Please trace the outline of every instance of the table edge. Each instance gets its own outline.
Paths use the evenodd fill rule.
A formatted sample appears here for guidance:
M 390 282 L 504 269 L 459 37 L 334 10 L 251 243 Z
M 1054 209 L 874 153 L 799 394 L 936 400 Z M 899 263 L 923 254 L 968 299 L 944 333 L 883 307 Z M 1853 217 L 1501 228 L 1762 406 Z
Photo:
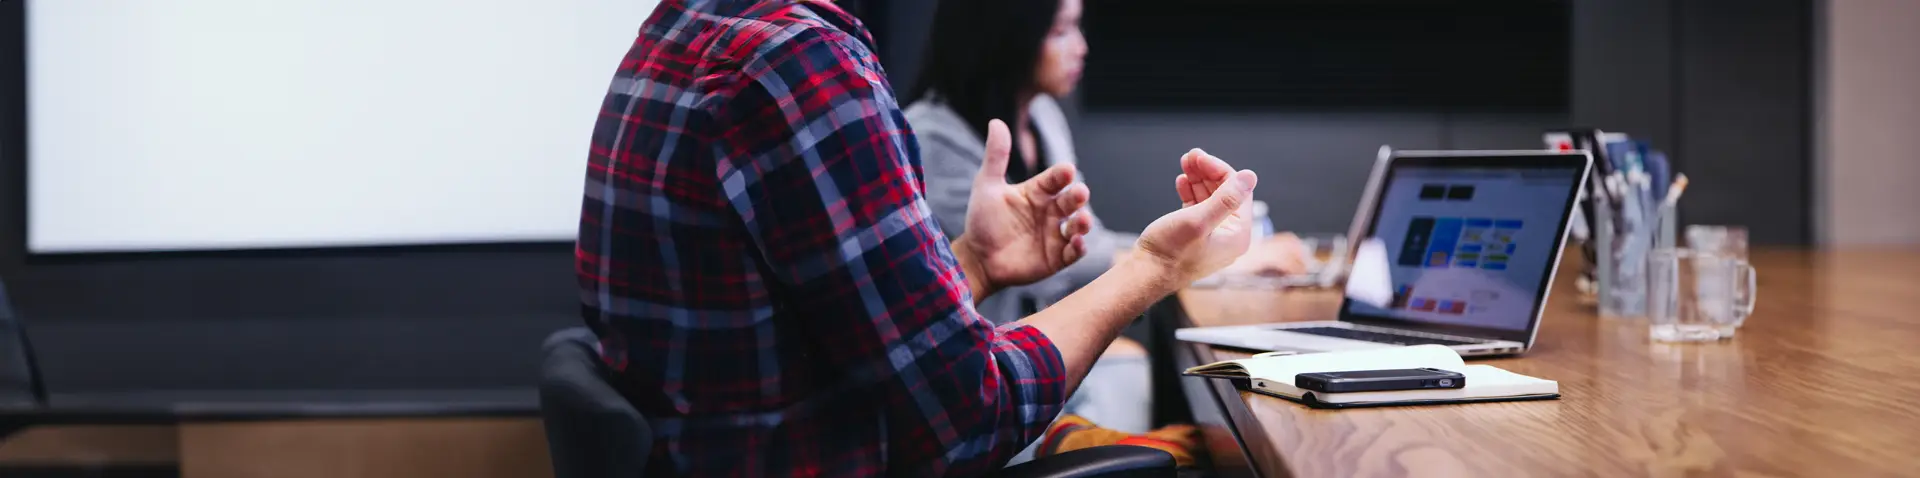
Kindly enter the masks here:
M 1181 375 L 1178 379 L 1193 411 L 1196 425 L 1215 425 L 1211 423 L 1199 423 L 1208 418 L 1219 417 L 1224 428 L 1231 432 L 1243 463 L 1239 466 L 1222 466 L 1229 464 L 1215 463 L 1215 467 L 1226 476 L 1256 476 L 1278 478 L 1287 478 L 1292 476 L 1284 458 L 1270 441 L 1268 435 L 1242 396 L 1238 385 L 1230 381 Z M 1217 360 L 1210 345 L 1180 341 L 1174 339 L 1172 354 L 1178 371 Z M 1171 314 L 1171 321 L 1177 328 L 1196 326 L 1176 295 L 1169 295 L 1163 302 L 1162 312 Z M 1219 413 L 1201 413 L 1200 406 L 1216 409 Z

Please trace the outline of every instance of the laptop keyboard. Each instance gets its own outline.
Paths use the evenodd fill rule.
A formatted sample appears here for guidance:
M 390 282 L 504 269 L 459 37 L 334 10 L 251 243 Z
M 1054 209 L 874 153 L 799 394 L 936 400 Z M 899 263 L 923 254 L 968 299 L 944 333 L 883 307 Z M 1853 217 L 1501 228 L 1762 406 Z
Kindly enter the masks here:
M 1333 327 L 1309 327 L 1307 328 L 1289 328 L 1283 330 L 1290 332 L 1397 345 L 1413 345 L 1436 344 L 1446 346 L 1482 344 L 1488 341 L 1462 341 L 1417 335 Z

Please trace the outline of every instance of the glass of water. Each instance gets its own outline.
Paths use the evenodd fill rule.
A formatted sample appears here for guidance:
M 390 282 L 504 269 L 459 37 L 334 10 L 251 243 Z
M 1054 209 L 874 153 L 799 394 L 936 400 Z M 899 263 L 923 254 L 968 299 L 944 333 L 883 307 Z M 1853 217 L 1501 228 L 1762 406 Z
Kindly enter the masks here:
M 1687 248 L 1704 253 L 1729 257 L 1743 260 L 1747 258 L 1749 249 L 1748 230 L 1741 226 L 1711 225 L 1690 225 L 1685 228 L 1685 239 Z
M 1732 337 L 1738 327 L 1754 309 L 1757 273 L 1750 264 L 1740 258 L 1687 249 L 1663 249 L 1650 252 L 1648 261 L 1647 308 L 1651 339 L 1660 342 L 1693 342 L 1718 340 Z

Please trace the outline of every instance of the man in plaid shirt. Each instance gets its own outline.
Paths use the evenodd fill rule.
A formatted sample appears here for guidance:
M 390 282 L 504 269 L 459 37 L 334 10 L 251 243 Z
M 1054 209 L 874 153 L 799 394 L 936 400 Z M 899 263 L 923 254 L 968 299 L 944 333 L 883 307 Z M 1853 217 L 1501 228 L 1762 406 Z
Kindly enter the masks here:
M 657 435 L 650 463 L 656 475 L 731 476 L 979 475 L 998 468 L 1039 435 L 1103 349 L 1134 316 L 1175 288 L 1222 267 L 1248 247 L 1248 210 L 1256 177 L 1196 150 L 1183 157 L 1175 187 L 1186 206 L 1149 225 L 1131 258 L 1071 297 L 1020 322 L 997 329 L 974 312 L 974 303 L 1000 288 L 1044 278 L 1083 255 L 1088 192 L 1068 166 L 1051 169 L 1022 184 L 1005 183 L 1009 138 L 1004 124 L 994 121 L 963 236 L 949 244 L 922 197 L 917 145 L 858 21 L 821 0 L 664 0 L 644 25 L 609 89 L 593 135 L 576 255 L 584 318 L 597 334 L 615 386 L 648 418 Z

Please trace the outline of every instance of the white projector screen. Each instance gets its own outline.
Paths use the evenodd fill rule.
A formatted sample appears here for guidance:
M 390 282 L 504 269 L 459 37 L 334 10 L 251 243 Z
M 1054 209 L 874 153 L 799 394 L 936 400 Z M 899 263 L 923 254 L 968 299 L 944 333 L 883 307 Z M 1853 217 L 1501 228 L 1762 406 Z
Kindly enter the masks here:
M 27 5 L 28 249 L 40 253 L 187 250 L 569 240 L 575 235 L 591 128 L 613 72 L 656 0 L 35 0 Z

